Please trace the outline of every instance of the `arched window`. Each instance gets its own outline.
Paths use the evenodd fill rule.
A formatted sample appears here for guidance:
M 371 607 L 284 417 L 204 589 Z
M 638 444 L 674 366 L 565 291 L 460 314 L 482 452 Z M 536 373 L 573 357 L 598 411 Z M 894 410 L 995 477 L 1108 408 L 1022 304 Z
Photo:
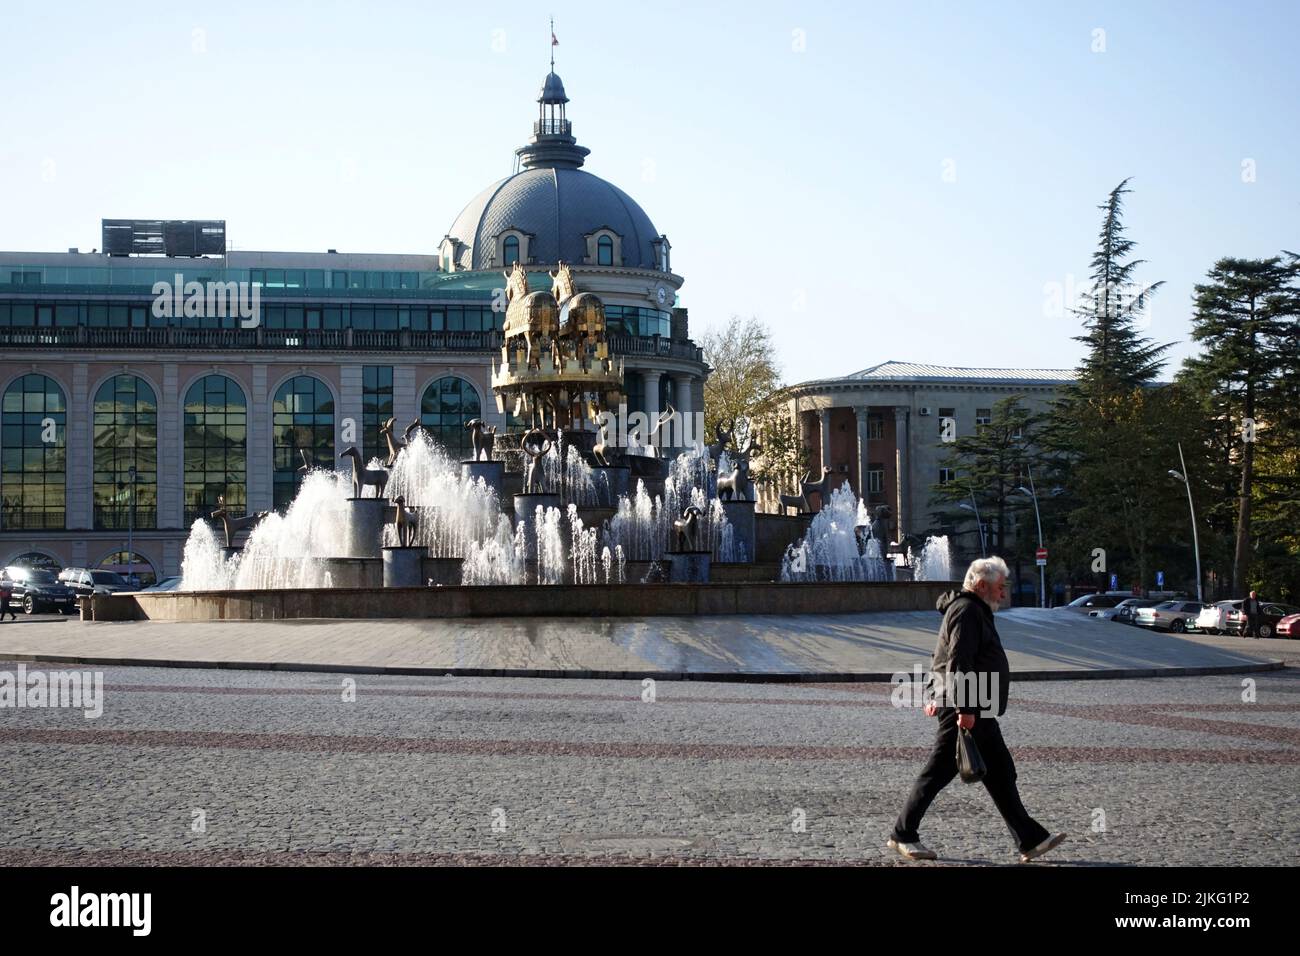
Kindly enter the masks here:
M 517 236 L 512 235 L 505 238 L 503 245 L 503 265 L 510 266 L 519 261 L 519 240 Z
M 468 458 L 472 451 L 471 435 L 464 424 L 481 416 L 481 405 L 476 391 L 470 383 L 458 377 L 448 376 L 439 379 L 430 384 L 422 395 L 420 422 L 453 458 Z
M 597 244 L 597 261 L 599 265 L 613 265 L 613 253 L 614 245 L 611 237 L 606 235 L 599 237 Z
M 100 569 L 117 572 L 134 588 L 147 588 L 158 582 L 157 574 L 151 562 L 138 552 L 129 552 L 122 550 L 105 556 L 98 565 Z
M 123 374 L 108 379 L 97 391 L 94 399 L 93 426 L 94 463 L 93 468 L 94 526 L 97 530 L 127 529 L 133 522 L 135 528 L 155 529 L 157 509 L 157 404 L 153 388 L 138 376 Z
M 18 555 L 5 566 L 13 566 L 31 569 L 48 570 L 56 573 L 61 570 L 62 566 L 58 560 L 42 552 L 31 551 Z
M 236 382 L 225 375 L 210 374 L 193 383 L 186 393 L 184 407 L 184 467 L 185 525 L 208 515 L 218 507 L 217 499 L 223 496 L 226 510 L 233 516 L 244 515 L 246 507 L 246 462 L 247 408 L 244 393 Z
M 51 379 L 41 374 L 28 374 L 17 379 L 5 390 L 0 408 L 0 527 L 6 530 L 29 529 L 60 529 L 65 528 L 66 400 L 61 388 Z
M 308 375 L 300 375 L 287 380 L 276 392 L 273 404 L 274 507 L 278 509 L 285 507 L 291 502 L 303 477 L 303 451 L 311 465 L 331 469 L 336 467 L 334 444 L 334 402 L 328 387 L 320 380 Z

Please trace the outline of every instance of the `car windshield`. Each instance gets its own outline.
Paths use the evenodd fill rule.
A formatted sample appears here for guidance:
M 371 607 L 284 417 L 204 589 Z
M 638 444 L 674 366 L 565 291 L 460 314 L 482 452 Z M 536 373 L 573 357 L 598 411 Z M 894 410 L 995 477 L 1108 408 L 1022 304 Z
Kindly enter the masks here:
M 33 570 L 28 572 L 27 579 L 29 583 L 41 585 L 57 583 L 57 579 L 54 573 L 44 570 Z
M 1174 608 L 1178 606 L 1178 602 L 1174 601 L 1166 601 L 1159 604 L 1154 608 L 1157 610 L 1166 610 Z
M 125 586 L 126 582 L 123 577 L 115 572 L 107 571 L 93 571 L 92 575 L 95 584 Z
M 1089 604 L 1096 595 L 1090 595 L 1085 595 L 1072 601 L 1068 606 L 1073 607 L 1081 607 Z

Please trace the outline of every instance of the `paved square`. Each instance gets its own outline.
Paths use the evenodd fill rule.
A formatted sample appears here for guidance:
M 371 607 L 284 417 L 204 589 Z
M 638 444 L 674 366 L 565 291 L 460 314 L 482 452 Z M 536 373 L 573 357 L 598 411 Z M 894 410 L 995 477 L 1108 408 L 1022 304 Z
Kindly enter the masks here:
M 656 681 L 652 703 L 640 681 L 413 677 L 106 667 L 104 711 L 96 721 L 70 709 L 0 710 L 0 755 L 10 783 L 0 809 L 0 863 L 351 863 L 682 862 L 907 864 L 883 847 L 892 820 L 927 750 L 935 724 L 915 709 L 892 707 L 888 684 L 752 684 Z M 1300 676 L 1287 669 L 1263 674 L 1133 680 L 1016 682 L 1003 728 L 1017 761 L 1024 803 L 1044 825 L 1071 834 L 1050 864 L 1295 864 L 1300 839 Z M 940 796 L 924 823 L 923 837 L 947 863 L 1013 864 L 1017 857 L 984 788 L 955 783 Z M 1242 701 L 1245 681 L 1254 681 L 1255 703 Z

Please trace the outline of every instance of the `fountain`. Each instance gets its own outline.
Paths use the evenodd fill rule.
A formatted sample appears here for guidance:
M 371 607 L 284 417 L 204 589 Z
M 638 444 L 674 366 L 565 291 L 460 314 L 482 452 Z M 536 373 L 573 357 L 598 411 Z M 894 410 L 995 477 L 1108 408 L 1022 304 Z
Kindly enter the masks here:
M 286 511 L 242 518 L 219 509 L 225 541 L 207 520 L 196 521 L 184 549 L 181 591 L 130 597 L 140 613 L 234 616 L 454 616 L 459 614 L 598 613 L 741 613 L 756 606 L 785 613 L 847 610 L 888 599 L 890 607 L 932 607 L 937 588 L 899 579 L 912 570 L 915 582 L 947 582 L 952 572 L 947 538 L 930 538 L 909 567 L 896 569 L 881 506 L 872 514 L 847 485 L 832 492 L 830 470 L 804 478 L 798 495 L 781 496 L 800 518 L 757 514 L 748 466 L 759 445 L 733 446 L 734 426 L 716 428 L 717 441 L 665 459 L 650 442 L 673 411 L 660 415 L 655 429 L 621 429 L 626 447 L 613 447 L 607 417 L 614 408 L 621 414 L 623 366 L 609 355 L 601 300 L 575 291 L 567 267 L 560 265 L 552 294 L 528 290 L 526 274 L 517 267 L 508 278 L 509 301 L 502 352 L 491 378 L 499 412 L 510 411 L 525 423 L 523 432 L 502 433 L 479 418 L 469 423 L 474 457 L 459 461 L 416 422 L 397 440 L 392 419 L 383 425 L 389 456 L 364 463 L 356 448 L 344 451 L 340 470 L 309 469 Z M 664 588 L 650 605 L 631 596 L 643 583 L 688 584 L 689 588 Z M 840 587 L 855 581 L 904 590 L 879 598 L 883 592 Z M 203 601 L 181 604 L 185 594 L 202 596 Z M 245 592 L 235 606 L 226 601 L 232 593 Z M 631 589 L 602 597 L 600 589 Z

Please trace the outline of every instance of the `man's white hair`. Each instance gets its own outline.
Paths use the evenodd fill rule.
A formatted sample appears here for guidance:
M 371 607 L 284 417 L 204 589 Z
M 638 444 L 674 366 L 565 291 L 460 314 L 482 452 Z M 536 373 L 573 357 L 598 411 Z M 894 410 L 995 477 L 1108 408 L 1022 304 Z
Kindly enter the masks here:
M 963 588 L 968 591 L 974 591 L 977 584 L 982 580 L 993 584 L 999 577 L 1004 578 L 1009 577 L 1009 568 L 1002 558 L 996 556 L 974 560 L 966 572 L 963 584 Z

